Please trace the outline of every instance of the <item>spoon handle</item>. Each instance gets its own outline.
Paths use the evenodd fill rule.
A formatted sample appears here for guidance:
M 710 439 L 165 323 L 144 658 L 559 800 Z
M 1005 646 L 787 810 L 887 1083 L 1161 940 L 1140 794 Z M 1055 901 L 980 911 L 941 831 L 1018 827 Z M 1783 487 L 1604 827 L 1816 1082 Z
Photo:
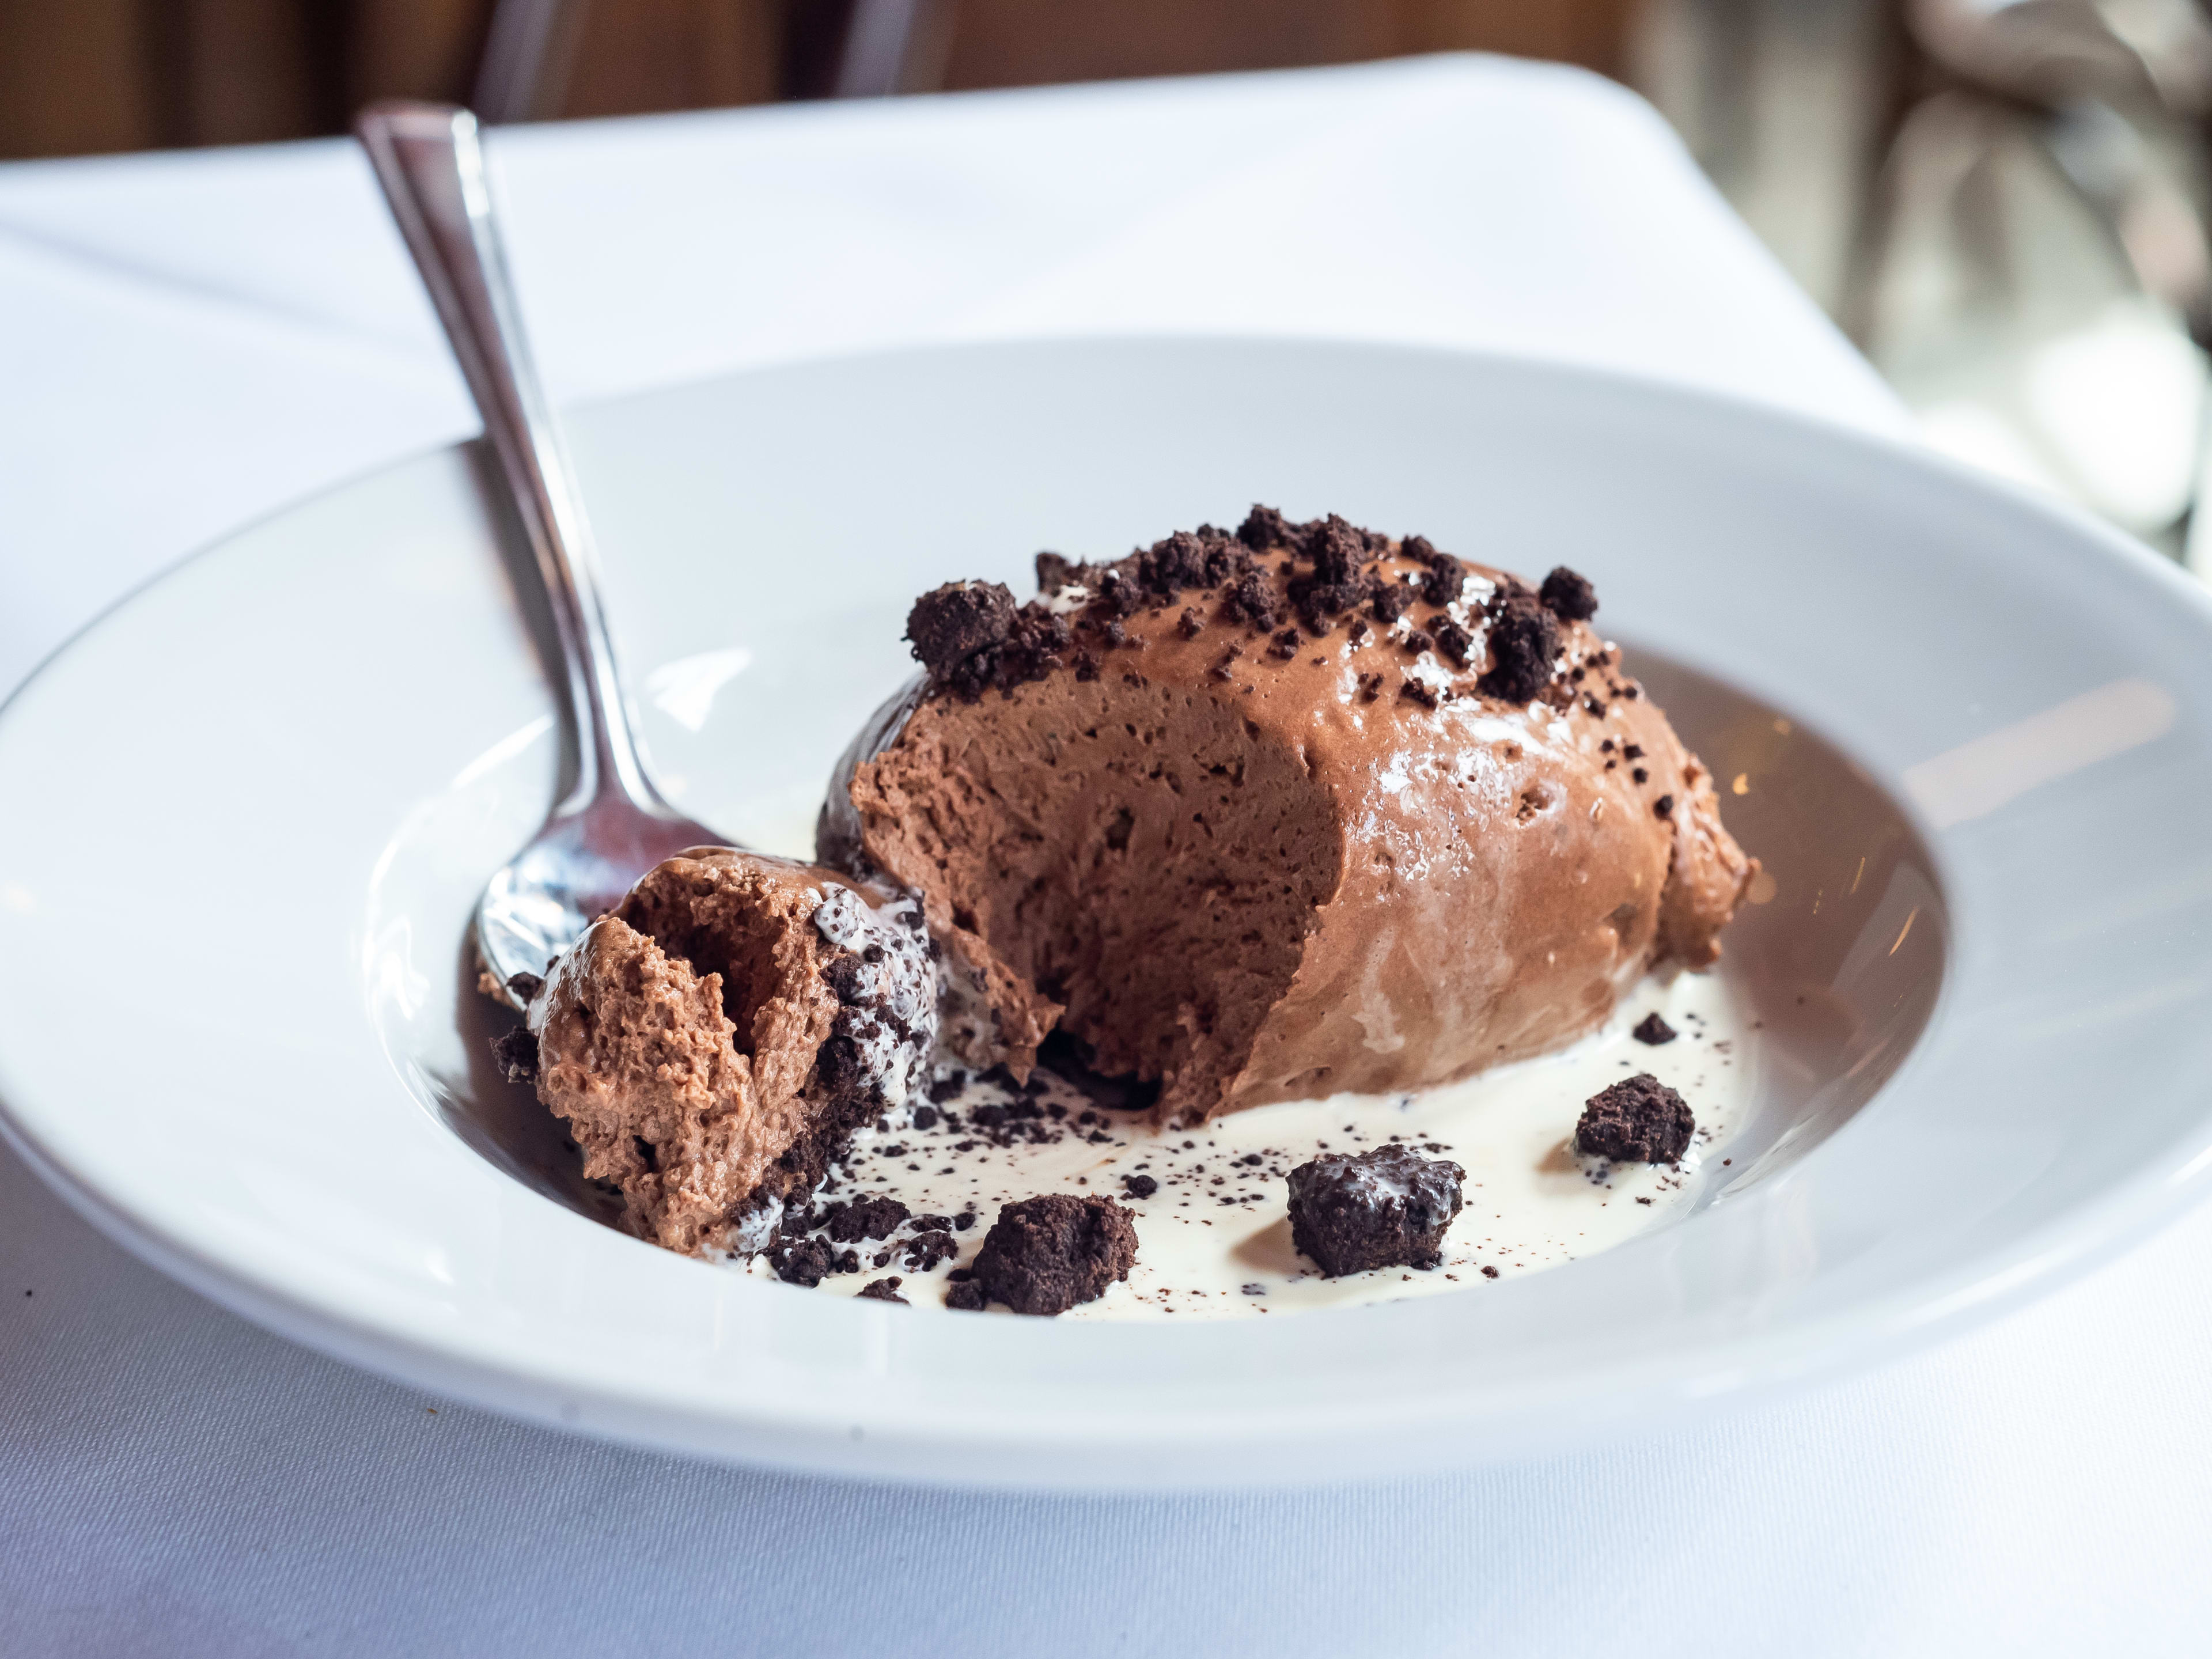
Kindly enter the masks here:
M 465 108 L 425 102 L 389 101 L 371 105 L 357 117 L 354 131 L 366 150 L 471 392 L 541 573 L 562 648 L 580 748 L 576 785 L 554 817 L 579 812 L 611 788 L 638 805 L 667 814 L 640 758 L 600 598 L 595 544 L 552 412 L 541 387 L 509 277 L 489 190 L 476 117 Z

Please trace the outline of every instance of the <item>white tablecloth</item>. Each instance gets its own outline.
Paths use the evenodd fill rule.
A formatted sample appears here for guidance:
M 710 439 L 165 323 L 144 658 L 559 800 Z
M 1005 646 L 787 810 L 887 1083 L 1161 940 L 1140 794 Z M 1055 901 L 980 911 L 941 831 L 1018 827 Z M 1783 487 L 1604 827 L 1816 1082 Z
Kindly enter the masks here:
M 721 1652 L 769 1655 L 1659 1654 L 2197 1654 L 2212 1637 L 2212 1211 L 2001 1324 L 1869 1376 L 1565 1459 L 1345 1492 L 1143 1500 L 986 1497 L 828 1484 L 697 1465 L 525 1428 L 346 1370 L 222 1314 L 109 1247 L 0 1152 L 0 1656 Z M 775 360 L 907 342 L 1074 331 L 1257 331 L 1463 344 L 1604 363 L 1896 430 L 1903 416 L 1877 380 L 1718 202 L 1648 109 L 1586 76 L 1455 58 L 1349 70 L 653 119 L 498 134 L 494 152 L 525 302 L 557 399 L 598 397 Z M 0 167 L 0 689 L 128 587 L 238 524 L 396 456 L 467 434 L 475 423 L 362 166 L 345 145 Z

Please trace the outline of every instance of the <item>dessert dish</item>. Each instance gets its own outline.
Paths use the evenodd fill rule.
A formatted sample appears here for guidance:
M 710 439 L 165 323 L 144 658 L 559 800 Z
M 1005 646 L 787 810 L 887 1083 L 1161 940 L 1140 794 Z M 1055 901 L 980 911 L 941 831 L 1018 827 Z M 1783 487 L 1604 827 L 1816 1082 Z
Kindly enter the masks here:
M 1705 968 L 1757 868 L 1723 829 L 1711 780 L 1591 625 L 1597 595 L 1564 567 L 1537 586 L 1407 538 L 1255 508 L 1233 535 L 1206 526 L 1106 564 L 1038 556 L 1039 597 L 1022 605 L 996 583 L 948 583 L 915 603 L 908 635 L 926 672 L 868 721 L 839 764 L 818 822 L 815 865 L 702 848 L 661 864 L 549 969 L 500 1058 L 570 1126 L 590 1177 L 613 1184 L 641 1237 L 790 1283 L 897 1304 L 1086 1317 L 1257 1313 L 1472 1283 L 1583 1252 L 1680 1208 L 1697 1169 L 1746 1116 L 1752 1033 Z

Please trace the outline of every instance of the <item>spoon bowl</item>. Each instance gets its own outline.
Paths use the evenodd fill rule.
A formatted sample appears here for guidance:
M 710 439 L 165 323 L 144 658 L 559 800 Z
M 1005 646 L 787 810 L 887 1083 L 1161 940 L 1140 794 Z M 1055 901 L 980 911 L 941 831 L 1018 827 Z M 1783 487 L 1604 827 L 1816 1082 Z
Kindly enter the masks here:
M 628 802 L 597 801 L 579 814 L 552 818 L 530 843 L 492 875 L 478 902 L 473 926 L 483 963 L 519 1006 L 529 1000 L 515 982 L 519 976 L 543 977 L 553 961 L 574 944 L 592 921 L 617 905 L 641 874 L 665 859 L 692 850 L 729 844 L 704 826 L 684 818 L 662 818 L 630 810 Z

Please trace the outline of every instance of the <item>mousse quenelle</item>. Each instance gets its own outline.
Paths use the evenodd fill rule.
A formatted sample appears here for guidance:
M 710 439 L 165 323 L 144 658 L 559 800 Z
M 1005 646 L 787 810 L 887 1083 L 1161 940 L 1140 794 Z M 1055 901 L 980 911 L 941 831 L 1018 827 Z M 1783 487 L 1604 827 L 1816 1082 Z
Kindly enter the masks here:
M 946 1034 L 964 1057 L 1025 1077 L 1048 1032 L 1065 1031 L 1097 1072 L 1158 1082 L 1158 1115 L 1187 1123 L 1265 1102 L 1423 1089 L 1559 1047 L 1604 1021 L 1625 988 L 1661 962 L 1705 966 L 1755 869 L 1723 826 L 1709 776 L 1593 629 L 1590 585 L 1563 568 L 1534 588 L 1506 573 L 1330 519 L 1297 525 L 1261 507 L 1233 535 L 1205 526 L 1104 566 L 1040 556 L 1041 595 L 1018 607 L 1003 586 L 965 582 L 937 589 L 915 605 L 908 632 L 927 674 L 871 724 L 842 765 L 823 811 L 818 854 L 920 895 L 959 999 Z

